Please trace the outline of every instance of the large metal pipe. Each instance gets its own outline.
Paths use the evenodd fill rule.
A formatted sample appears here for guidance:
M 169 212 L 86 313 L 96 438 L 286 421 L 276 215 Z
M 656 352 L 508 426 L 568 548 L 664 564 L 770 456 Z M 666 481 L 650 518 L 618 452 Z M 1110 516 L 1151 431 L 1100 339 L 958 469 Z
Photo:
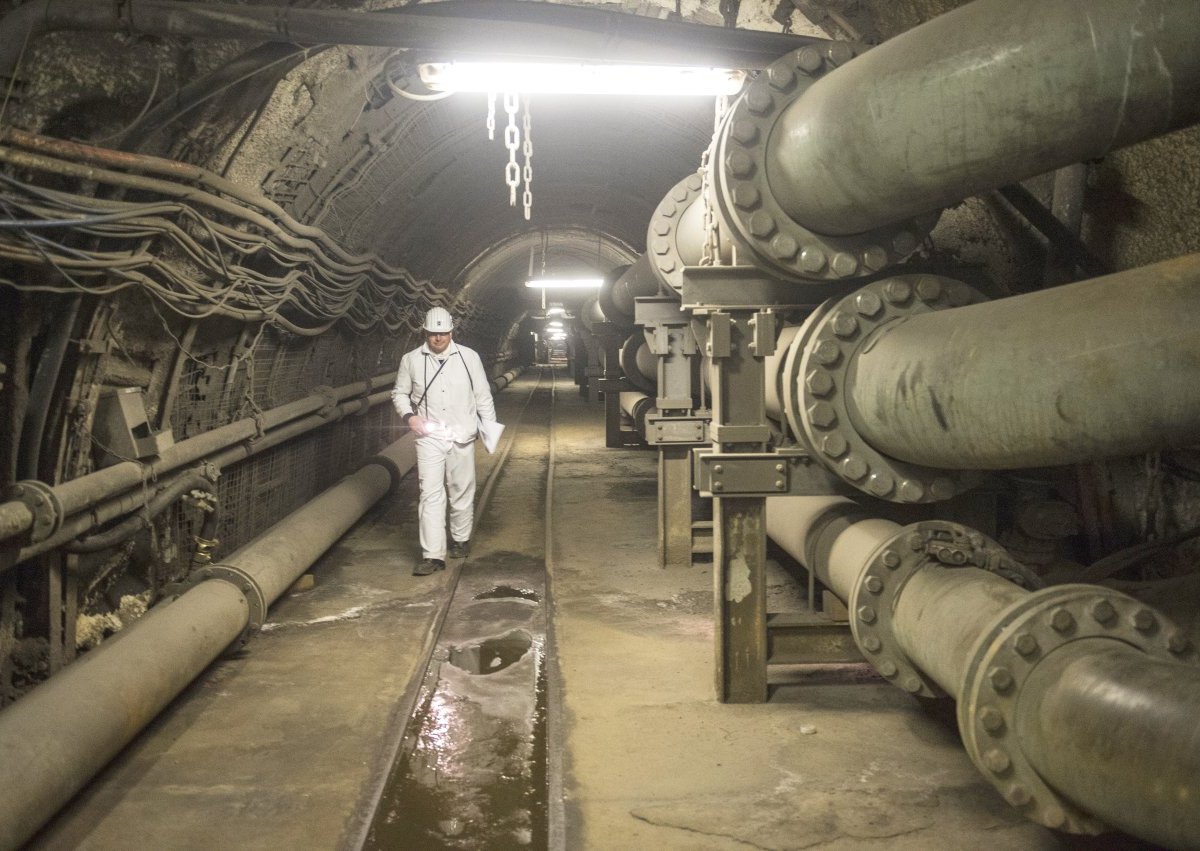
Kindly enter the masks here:
M 213 568 L 215 578 L 204 580 L 174 600 L 156 607 L 132 626 L 0 713 L 0 763 L 5 774 L 0 786 L 0 849 L 17 848 L 65 803 L 252 623 L 255 606 L 259 617 L 327 549 L 415 463 L 415 440 L 409 434 Z
M 1087 639 L 1066 645 L 1050 655 L 1033 669 L 1019 702 L 1015 727 L 1038 773 L 1056 788 L 1068 790 L 1072 801 L 1086 810 L 1102 814 L 1111 825 L 1172 848 L 1200 848 L 1200 728 L 1195 707 L 1200 706 L 1200 679 L 1180 676 L 1179 664 L 1147 658 L 1145 654 L 1121 642 L 1108 639 Z M 1129 786 L 1138 790 L 1135 798 L 1128 797 Z
M 958 701 L 959 726 L 968 751 L 984 776 L 1030 819 L 1070 832 L 1095 833 L 1110 825 L 1170 847 L 1200 847 L 1200 719 L 1193 710 L 1200 700 L 1200 668 L 1188 640 L 1157 613 L 1127 596 L 1094 586 L 1057 586 L 1032 592 L 1000 577 L 1002 571 L 969 566 L 947 567 L 957 561 L 939 547 L 964 545 L 989 554 L 988 565 L 996 567 L 997 549 L 969 530 L 942 523 L 931 536 L 921 523 L 907 528 L 871 516 L 842 498 L 794 497 L 767 499 L 767 532 L 851 607 L 856 640 L 880 673 L 912 692 L 927 693 L 923 679 L 928 677 Z
M 976 193 L 1102 155 L 1111 150 L 1200 121 L 1200 19 L 1191 0 L 978 0 L 886 41 L 815 82 L 781 114 L 767 142 L 766 167 L 775 199 L 798 223 L 820 234 L 857 234 L 949 205 Z
M 1200 337 L 1194 323 L 1200 312 L 1200 253 L 1101 278 L 1016 297 L 916 315 L 883 327 L 854 356 L 847 376 L 849 417 L 854 428 L 875 450 L 913 464 L 956 469 L 1006 469 L 1075 463 L 1194 443 L 1200 433 L 1200 395 L 1194 391 L 1200 372 Z
M 243 6 L 147 0 L 130 0 L 118 7 L 100 0 L 35 0 L 12 11 L 0 23 L 0 75 L 11 74 L 27 44 L 46 32 L 66 30 L 106 31 L 195 38 L 309 44 L 351 44 L 394 48 L 415 48 L 451 56 L 532 57 L 570 61 L 617 61 L 714 65 L 736 68 L 761 68 L 791 49 L 823 40 L 786 34 L 738 30 L 661 20 L 596 9 L 564 6 L 532 9 L 521 3 L 490 2 L 486 4 L 440 3 L 439 7 L 371 12 L 279 6 Z

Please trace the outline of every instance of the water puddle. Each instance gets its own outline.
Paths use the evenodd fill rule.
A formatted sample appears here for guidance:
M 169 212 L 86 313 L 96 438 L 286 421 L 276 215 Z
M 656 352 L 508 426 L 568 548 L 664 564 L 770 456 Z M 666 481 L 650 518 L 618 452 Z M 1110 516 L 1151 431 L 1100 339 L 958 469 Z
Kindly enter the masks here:
M 414 714 L 363 847 L 369 851 L 388 849 L 464 849 L 468 851 L 501 851 L 548 848 L 547 729 L 547 700 L 544 667 L 544 614 L 540 606 L 506 607 L 505 598 L 530 599 L 515 588 L 500 585 L 451 608 L 447 616 L 449 637 L 445 637 L 433 655 Z M 462 637 L 471 626 L 496 631 L 476 638 Z M 479 608 L 495 607 L 493 617 L 479 617 Z
M 448 658 L 449 664 L 476 675 L 488 675 L 504 670 L 522 658 L 529 650 L 532 645 L 532 636 L 523 630 L 514 630 L 502 636 L 486 639 L 478 643 L 450 649 Z
M 513 598 L 517 598 L 539 602 L 540 598 L 537 592 L 531 589 L 520 589 L 505 585 L 501 585 L 493 588 L 488 591 L 477 594 L 474 599 L 479 600 Z

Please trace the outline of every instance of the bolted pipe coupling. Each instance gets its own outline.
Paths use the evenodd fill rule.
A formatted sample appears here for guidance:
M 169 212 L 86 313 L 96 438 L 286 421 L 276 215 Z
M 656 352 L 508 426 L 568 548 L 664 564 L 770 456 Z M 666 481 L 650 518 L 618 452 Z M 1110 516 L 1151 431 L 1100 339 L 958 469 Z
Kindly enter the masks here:
M 755 78 L 731 108 L 715 138 L 712 150 L 712 195 L 724 232 L 729 234 L 740 256 L 753 258 L 753 263 L 775 275 L 802 282 L 838 281 L 870 275 L 899 262 L 915 251 L 937 222 L 939 212 L 924 214 L 861 233 L 837 236 L 822 231 L 818 222 L 799 223 L 786 211 L 781 197 L 787 193 L 775 185 L 769 166 L 771 145 L 787 144 L 784 115 L 792 106 L 803 107 L 802 96 L 829 72 L 853 59 L 865 46 L 836 41 L 823 48 L 810 44 L 783 56 Z
M 1154 658 L 1197 665 L 1197 652 L 1185 634 L 1157 612 L 1135 599 L 1111 589 L 1093 585 L 1073 584 L 1043 588 L 1005 609 L 974 646 L 959 694 L 958 723 L 964 745 L 978 768 L 1012 805 L 1034 821 L 1054 829 L 1081 834 L 1097 834 L 1107 829 L 1105 824 L 1079 808 L 1045 781 L 1035 767 L 1036 754 L 1026 754 L 1016 728 L 1017 710 L 1030 675 L 1041 662 L 1065 645 L 1089 639 L 1107 639 L 1128 645 Z
M 259 631 L 265 621 L 268 605 L 264 592 L 255 577 L 246 571 L 234 565 L 217 563 L 205 565 L 193 570 L 187 578 L 180 583 L 169 585 L 165 590 L 169 597 L 179 597 L 199 584 L 211 580 L 220 580 L 232 585 L 242 593 L 249 610 L 248 618 L 245 626 L 237 637 L 226 649 L 225 653 L 232 653 L 241 649 L 255 633 Z
M 784 411 L 794 434 L 825 467 L 851 485 L 875 497 L 903 503 L 924 503 L 946 500 L 976 485 L 979 477 L 975 472 L 932 468 L 897 460 L 874 449 L 853 425 L 850 395 L 858 353 L 871 347 L 878 334 L 886 333 L 886 326 L 914 315 L 983 301 L 983 296 L 963 283 L 949 278 L 923 274 L 900 276 L 873 282 L 844 298 L 828 300 L 813 313 L 795 336 L 783 362 L 781 381 Z
M 919 571 L 929 565 L 977 568 L 996 574 L 1024 588 L 1039 588 L 1042 582 L 1032 571 L 1011 559 L 999 544 L 975 530 L 957 523 L 935 520 L 916 523 L 905 527 L 876 549 L 858 579 L 847 602 L 852 632 L 865 657 L 882 676 L 908 693 L 924 697 L 945 697 L 945 692 L 909 658 L 895 634 L 893 620 L 896 604 L 907 582 Z

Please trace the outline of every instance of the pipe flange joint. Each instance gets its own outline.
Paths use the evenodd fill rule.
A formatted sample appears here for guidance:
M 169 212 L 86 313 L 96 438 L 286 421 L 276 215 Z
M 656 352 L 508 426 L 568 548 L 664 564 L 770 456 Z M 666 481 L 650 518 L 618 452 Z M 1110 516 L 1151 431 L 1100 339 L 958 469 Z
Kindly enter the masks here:
M 38 480 L 24 480 L 16 482 L 9 490 L 5 498 L 21 502 L 30 510 L 33 519 L 29 532 L 29 543 L 38 543 L 49 538 L 60 530 L 64 519 L 64 510 L 61 502 L 51 486 Z
M 679 244 L 681 229 L 680 225 L 686 211 L 702 196 L 702 178 L 698 171 L 686 177 L 669 190 L 652 215 L 647 234 L 647 252 L 651 261 L 651 267 L 660 284 L 680 293 L 683 285 L 682 270 L 686 265 L 695 265 L 684 260 Z
M 323 417 L 328 417 L 337 409 L 339 402 L 337 394 L 333 387 L 326 385 L 320 385 L 312 389 L 312 394 L 321 398 L 321 406 L 316 413 Z
M 793 430 L 825 467 L 848 483 L 874 497 L 902 503 L 928 503 L 946 500 L 978 484 L 979 472 L 933 468 L 901 461 L 877 451 L 854 429 L 849 412 L 848 387 L 856 353 L 870 346 L 880 328 L 909 316 L 983 301 L 983 296 L 958 280 L 932 275 L 904 275 L 873 282 L 844 298 L 823 303 L 795 337 L 786 361 L 783 379 L 785 409 Z
M 937 223 L 938 213 L 923 215 L 859 234 L 833 236 L 817 233 L 796 222 L 777 200 L 768 175 L 767 151 L 770 138 L 781 116 L 821 77 L 843 62 L 813 46 L 805 46 L 780 58 L 752 81 L 730 110 L 714 140 L 712 155 L 712 193 L 722 222 L 740 253 L 755 258 L 755 264 L 783 278 L 813 282 L 838 281 L 871 275 L 910 256 Z M 865 48 L 860 45 L 846 45 L 851 57 Z
M 253 576 L 242 569 L 232 565 L 216 563 L 204 566 L 192 574 L 189 584 L 193 585 L 210 580 L 221 580 L 235 586 L 245 596 L 249 609 L 248 623 L 236 640 L 230 645 L 229 652 L 238 650 L 248 641 L 251 636 L 260 630 L 265 620 L 268 606 L 261 587 Z
M 1023 587 L 1034 585 L 1039 581 L 1033 574 L 1019 570 L 999 544 L 975 530 L 957 523 L 935 520 L 916 523 L 905 527 L 884 543 L 873 553 L 852 591 L 848 602 L 851 629 L 858 645 L 878 673 L 910 694 L 926 697 L 944 697 L 946 693 L 911 661 L 894 635 L 893 619 L 896 603 L 909 579 L 924 567 L 934 564 L 944 567 L 973 567 L 993 572 Z
M 1056 830 L 1080 834 L 1096 834 L 1108 829 L 1099 820 L 1077 808 L 1042 780 L 1023 752 L 1014 732 L 1016 710 L 1027 679 L 1038 663 L 1063 645 L 1082 639 L 1104 638 L 1122 641 L 1154 657 L 1197 664 L 1197 652 L 1184 632 L 1143 602 L 1111 589 L 1093 585 L 1071 584 L 1045 588 L 1016 603 L 999 616 L 972 649 L 957 708 L 959 730 L 966 749 L 978 768 L 1012 805 L 1034 821 Z

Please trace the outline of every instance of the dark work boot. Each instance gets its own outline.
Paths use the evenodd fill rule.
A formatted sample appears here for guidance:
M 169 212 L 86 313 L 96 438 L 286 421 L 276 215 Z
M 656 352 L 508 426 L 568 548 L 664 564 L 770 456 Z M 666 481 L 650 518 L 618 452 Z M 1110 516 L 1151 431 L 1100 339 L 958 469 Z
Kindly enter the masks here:
M 466 558 L 469 552 L 469 540 L 465 541 L 457 541 L 451 540 L 448 549 L 448 556 L 451 558 Z
M 425 558 L 413 570 L 413 576 L 427 576 L 445 568 L 445 561 L 440 559 Z

